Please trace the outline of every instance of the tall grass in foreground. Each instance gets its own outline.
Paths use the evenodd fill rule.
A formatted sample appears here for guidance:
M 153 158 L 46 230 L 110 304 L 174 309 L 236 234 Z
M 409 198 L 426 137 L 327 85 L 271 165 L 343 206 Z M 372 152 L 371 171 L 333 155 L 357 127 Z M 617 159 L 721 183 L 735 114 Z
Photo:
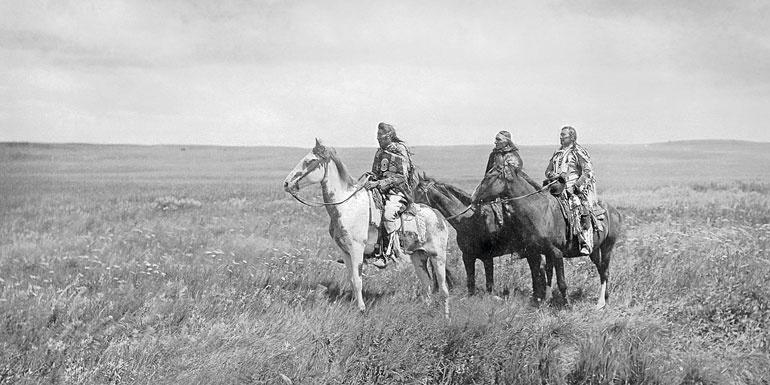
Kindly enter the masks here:
M 43 181 L 30 171 L 3 176 L 0 231 L 0 383 L 278 383 L 369 383 L 464 384 L 468 383 L 555 384 L 761 384 L 770 382 L 770 259 L 767 252 L 770 235 L 770 185 L 763 182 L 669 184 L 642 189 L 617 187 L 604 196 L 625 214 L 625 239 L 617 250 L 610 269 L 611 296 L 608 309 L 595 312 L 599 276 L 586 258 L 566 262 L 572 308 L 531 307 L 529 273 L 525 262 L 505 256 L 496 260 L 497 299 L 492 296 L 466 297 L 459 251 L 454 243 L 450 250 L 450 268 L 459 280 L 452 292 L 452 321 L 444 320 L 439 304 L 418 296 L 418 283 L 412 271 L 364 269 L 364 291 L 368 312 L 359 314 L 352 305 L 343 267 L 335 262 L 339 253 L 328 235 L 326 211 L 304 207 L 286 198 L 274 184 L 254 182 L 239 173 L 233 181 L 195 173 L 161 182 L 142 170 L 136 183 L 121 182 L 102 169 Z

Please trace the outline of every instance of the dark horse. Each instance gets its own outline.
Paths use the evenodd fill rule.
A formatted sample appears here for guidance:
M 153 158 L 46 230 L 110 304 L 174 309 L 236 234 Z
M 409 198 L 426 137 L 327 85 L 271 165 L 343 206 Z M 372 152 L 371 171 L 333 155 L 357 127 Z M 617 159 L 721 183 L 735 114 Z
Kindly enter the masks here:
M 519 239 L 509 217 L 510 209 L 500 205 L 494 210 L 491 205 L 475 205 L 471 207 L 471 196 L 462 190 L 449 184 L 439 182 L 422 174 L 414 194 L 416 202 L 427 204 L 438 210 L 456 230 L 456 240 L 461 251 L 467 278 L 467 288 L 470 295 L 475 294 L 476 287 L 475 276 L 475 262 L 477 258 L 483 262 L 486 281 L 486 290 L 491 293 L 494 286 L 493 258 L 511 253 L 521 249 Z M 539 254 L 525 253 L 519 254 L 519 258 L 527 257 L 532 272 L 533 284 L 534 299 L 542 299 L 545 294 L 545 286 L 537 283 L 544 283 L 545 273 Z
M 508 204 L 512 210 L 511 218 L 517 231 L 517 236 L 522 243 L 520 245 L 526 253 L 544 254 L 547 260 L 546 273 L 547 286 L 551 285 L 553 267 L 556 271 L 557 283 L 562 296 L 568 304 L 567 286 L 564 276 L 564 267 L 563 258 L 579 257 L 579 248 L 577 237 L 571 236 L 570 227 L 562 212 L 558 199 L 546 191 L 540 192 L 524 179 L 523 171 L 513 168 L 496 167 L 486 174 L 472 198 L 472 202 L 486 202 L 500 198 Z M 601 284 L 597 308 L 603 308 L 609 297 L 607 286 L 609 274 L 609 266 L 614 246 L 621 233 L 621 217 L 618 211 L 608 204 L 600 202 L 601 207 L 607 210 L 601 223 L 605 229 L 600 234 L 594 233 L 594 249 L 590 257 L 598 271 Z

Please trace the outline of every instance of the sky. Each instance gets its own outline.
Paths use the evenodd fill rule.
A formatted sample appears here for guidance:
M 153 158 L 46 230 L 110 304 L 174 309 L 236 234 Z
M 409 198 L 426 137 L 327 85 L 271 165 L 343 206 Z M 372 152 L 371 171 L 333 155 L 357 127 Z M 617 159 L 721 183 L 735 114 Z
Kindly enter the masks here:
M 577 130 L 579 143 L 641 143 L 701 139 L 770 140 L 770 1 L 661 0 L 505 1 L 188 1 L 0 0 L 0 141 L 160 144 L 267 145 L 311 147 L 316 136 L 335 146 L 376 146 L 376 125 L 383 120 L 394 125 L 400 137 L 413 145 L 492 144 L 498 130 L 509 130 L 518 145 L 558 144 L 559 127 L 572 124 Z

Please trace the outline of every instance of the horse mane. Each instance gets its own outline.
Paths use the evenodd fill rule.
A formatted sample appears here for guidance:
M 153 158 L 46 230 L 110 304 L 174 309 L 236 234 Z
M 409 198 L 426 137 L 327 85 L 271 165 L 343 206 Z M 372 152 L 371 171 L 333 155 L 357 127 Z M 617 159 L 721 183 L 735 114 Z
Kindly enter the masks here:
M 457 187 L 447 183 L 440 182 L 431 177 L 425 176 L 422 180 L 435 183 L 433 184 L 444 189 L 451 195 L 455 197 L 459 200 L 465 205 L 471 205 L 471 195 Z
M 516 169 L 516 173 L 520 175 L 523 179 L 531 185 L 538 191 L 541 187 L 538 183 L 533 180 L 526 172 L 524 172 L 523 168 L 514 168 Z
M 341 179 L 349 185 L 353 185 L 356 184 L 356 180 L 351 176 L 345 164 L 338 157 L 335 149 L 331 147 L 327 147 L 329 155 L 329 157 L 334 163 L 337 169 L 339 175 Z

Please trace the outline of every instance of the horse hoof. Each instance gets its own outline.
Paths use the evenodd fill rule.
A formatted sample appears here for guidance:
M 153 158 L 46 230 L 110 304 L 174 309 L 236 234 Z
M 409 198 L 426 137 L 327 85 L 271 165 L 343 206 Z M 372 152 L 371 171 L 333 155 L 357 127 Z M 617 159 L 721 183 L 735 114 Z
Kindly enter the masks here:
M 596 305 L 596 310 L 601 310 L 605 308 L 606 307 L 606 303 L 605 302 L 601 302 Z

